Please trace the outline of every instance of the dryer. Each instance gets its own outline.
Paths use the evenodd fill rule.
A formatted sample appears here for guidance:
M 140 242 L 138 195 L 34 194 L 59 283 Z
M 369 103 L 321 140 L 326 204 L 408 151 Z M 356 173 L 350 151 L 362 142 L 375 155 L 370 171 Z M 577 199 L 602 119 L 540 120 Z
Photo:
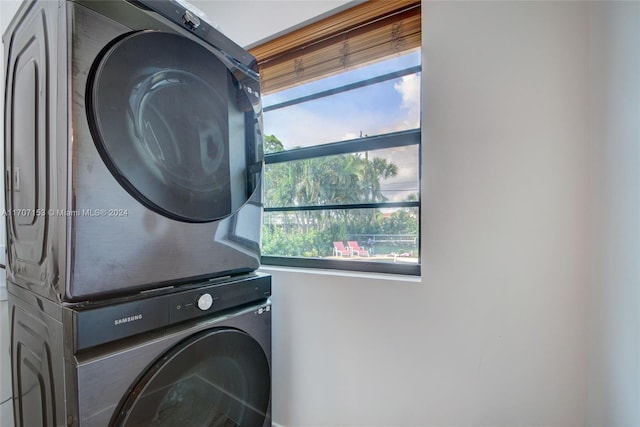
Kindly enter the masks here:
M 271 427 L 271 332 L 270 276 L 252 273 L 233 279 L 217 279 L 194 286 L 183 287 L 177 292 L 160 291 L 122 299 L 108 304 L 94 303 L 64 307 L 9 282 L 14 408 L 16 427 L 51 426 L 104 427 L 163 427 L 178 426 Z
M 253 271 L 259 267 L 262 210 L 261 177 L 263 165 L 260 89 L 256 62 L 253 57 L 211 26 L 199 12 L 180 0 L 56 1 L 25 1 L 4 36 L 6 73 L 5 116 L 5 159 L 8 251 L 7 280 L 54 301 L 73 302 L 112 298 L 148 289 Z

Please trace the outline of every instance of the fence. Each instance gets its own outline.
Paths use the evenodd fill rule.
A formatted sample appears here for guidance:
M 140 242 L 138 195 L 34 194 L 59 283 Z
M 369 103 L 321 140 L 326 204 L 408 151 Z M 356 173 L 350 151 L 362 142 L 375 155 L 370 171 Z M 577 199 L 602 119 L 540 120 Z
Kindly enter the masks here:
M 384 255 L 391 254 L 398 255 L 419 256 L 419 236 L 411 234 L 352 234 L 347 237 L 350 240 L 358 241 L 359 245 L 365 247 L 372 254 Z

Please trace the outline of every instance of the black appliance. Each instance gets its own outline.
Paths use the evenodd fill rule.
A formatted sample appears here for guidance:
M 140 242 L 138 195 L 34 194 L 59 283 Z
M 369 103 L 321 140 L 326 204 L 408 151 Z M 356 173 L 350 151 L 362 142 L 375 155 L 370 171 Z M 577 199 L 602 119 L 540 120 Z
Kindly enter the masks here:
M 7 237 L 7 280 L 55 301 L 73 302 L 109 298 L 176 283 L 253 271 L 259 267 L 262 212 L 261 177 L 263 165 L 260 89 L 255 59 L 178 1 L 28 1 L 23 4 L 4 35 L 6 75 L 5 120 Z
M 52 426 L 123 427 L 182 426 L 271 427 L 271 333 L 270 276 L 252 273 L 232 279 L 215 279 L 174 290 L 166 289 L 113 301 L 108 304 L 90 303 L 68 307 L 56 304 L 13 284 L 9 283 L 12 348 L 13 394 L 19 396 L 14 405 L 16 427 Z

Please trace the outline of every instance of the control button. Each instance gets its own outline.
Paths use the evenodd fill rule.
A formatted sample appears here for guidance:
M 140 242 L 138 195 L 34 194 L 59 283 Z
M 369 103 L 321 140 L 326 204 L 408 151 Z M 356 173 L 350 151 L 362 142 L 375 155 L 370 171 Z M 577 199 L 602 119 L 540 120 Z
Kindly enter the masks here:
M 188 10 L 186 10 L 183 16 L 183 21 L 186 26 L 193 30 L 198 28 L 201 24 L 200 19 L 192 12 Z
M 206 293 L 199 296 L 197 301 L 197 305 L 200 310 L 205 311 L 209 309 L 210 309 L 213 304 L 213 300 L 212 296 L 208 293 Z

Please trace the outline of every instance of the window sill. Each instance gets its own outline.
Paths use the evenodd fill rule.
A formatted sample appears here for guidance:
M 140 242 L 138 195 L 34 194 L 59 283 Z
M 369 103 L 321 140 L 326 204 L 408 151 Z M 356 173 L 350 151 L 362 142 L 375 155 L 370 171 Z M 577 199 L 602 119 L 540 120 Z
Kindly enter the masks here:
M 333 271 L 343 271 L 350 272 L 379 274 L 405 276 L 421 276 L 421 267 L 419 263 L 393 262 L 381 262 L 371 261 L 367 258 L 324 258 L 302 257 L 288 257 L 264 256 L 261 257 L 262 265 L 270 266 L 300 268 L 303 269 L 317 269 Z
M 262 265 L 259 270 L 267 274 L 280 273 L 308 274 L 313 275 L 352 278 L 368 280 L 376 280 L 388 282 L 396 282 L 419 283 L 423 282 L 421 276 L 413 276 L 385 273 L 358 272 L 358 271 L 339 270 L 315 268 L 292 267 L 288 267 L 272 265 Z

